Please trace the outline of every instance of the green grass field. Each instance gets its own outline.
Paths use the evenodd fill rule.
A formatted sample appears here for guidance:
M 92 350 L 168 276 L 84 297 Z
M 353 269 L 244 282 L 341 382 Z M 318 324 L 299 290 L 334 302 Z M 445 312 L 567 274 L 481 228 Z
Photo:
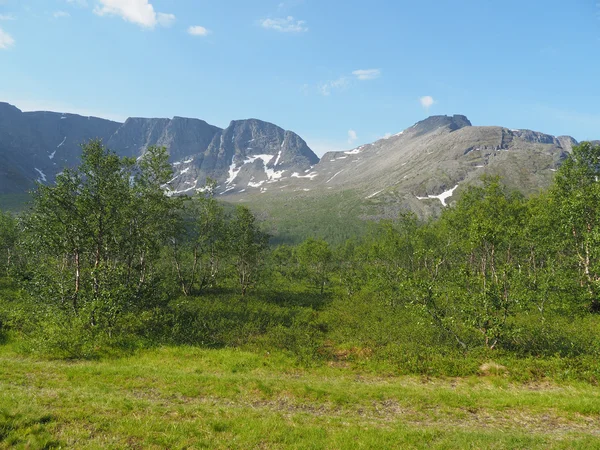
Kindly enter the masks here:
M 6 211 L 14 213 L 18 213 L 22 211 L 26 208 L 28 203 L 31 199 L 31 195 L 26 193 L 27 194 L 0 194 L 0 211 Z
M 259 354 L 230 349 L 210 350 L 182 347 L 147 350 L 125 358 L 78 362 L 44 360 L 25 356 L 6 345 L 0 349 L 0 448 L 254 448 L 269 449 L 292 448 L 328 449 L 383 448 L 474 448 L 569 449 L 600 448 L 600 389 L 589 384 L 563 383 L 516 384 L 501 376 L 435 379 L 420 377 L 368 375 L 346 365 L 332 363 L 311 369 L 298 367 L 293 360 L 278 354 Z

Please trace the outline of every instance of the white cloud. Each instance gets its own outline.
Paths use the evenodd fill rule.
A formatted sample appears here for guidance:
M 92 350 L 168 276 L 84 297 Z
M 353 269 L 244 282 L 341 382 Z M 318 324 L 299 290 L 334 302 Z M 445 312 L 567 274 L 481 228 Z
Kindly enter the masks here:
M 383 139 L 388 139 L 392 137 L 394 135 L 391 133 L 385 133 L 383 137 Z
M 167 26 L 173 23 L 175 16 L 171 14 L 160 13 L 156 13 L 152 4 L 149 3 L 148 0 L 98 0 L 100 4 L 94 8 L 94 13 L 100 16 L 109 15 L 115 15 L 120 17 L 124 20 L 148 28 L 153 28 L 158 24 L 163 26 Z
M 358 138 L 356 131 L 355 131 L 351 129 L 351 130 L 348 131 L 348 144 L 350 144 L 352 145 Z
M 329 96 L 335 90 L 344 90 L 350 87 L 354 79 L 361 81 L 377 79 L 381 74 L 381 69 L 367 69 L 365 70 L 356 70 L 351 73 L 354 77 L 348 76 L 342 76 L 335 80 L 331 81 L 323 82 L 318 85 L 318 90 L 322 96 Z
M 168 27 L 172 26 L 175 22 L 176 18 L 174 14 L 162 13 L 157 13 L 157 23 L 164 27 Z
M 342 90 L 348 88 L 349 84 L 347 77 L 340 77 L 340 78 L 320 84 L 318 88 L 320 93 L 324 96 L 329 96 L 332 90 Z
M 70 14 L 68 12 L 62 11 L 57 11 L 53 13 L 53 17 L 56 18 L 66 18 L 70 17 Z
M 379 69 L 363 69 L 359 70 L 356 70 L 351 73 L 360 81 L 371 80 L 378 78 L 381 76 L 381 70 Z
M 189 35 L 198 36 L 206 36 L 210 34 L 210 30 L 209 30 L 202 26 L 190 26 L 187 31 Z
M 305 21 L 295 19 L 291 16 L 287 16 L 286 18 L 264 19 L 260 20 L 260 23 L 263 28 L 270 29 L 280 32 L 297 33 L 303 32 L 307 32 L 308 28 Z
M 0 14 L 0 21 L 11 21 L 16 20 L 16 17 L 14 15 L 10 14 Z
M 424 96 L 419 99 L 419 100 L 423 108 L 427 110 L 434 104 L 436 103 L 432 96 Z
M 15 42 L 14 38 L 9 34 L 0 28 L 0 49 L 8 49 L 13 46 L 14 46 Z

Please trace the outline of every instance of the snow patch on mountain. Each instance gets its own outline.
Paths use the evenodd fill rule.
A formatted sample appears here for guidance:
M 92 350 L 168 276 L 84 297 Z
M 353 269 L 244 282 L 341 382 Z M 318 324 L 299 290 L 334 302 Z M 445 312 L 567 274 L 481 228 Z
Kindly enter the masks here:
M 369 199 L 370 199 L 374 197 L 380 193 L 384 191 L 383 190 L 379 190 L 381 191 L 378 191 L 364 198 Z
M 40 175 L 37 180 L 37 181 L 42 182 L 47 182 L 47 179 L 45 174 L 44 173 L 44 172 L 37 168 L 34 168 L 39 174 Z
M 450 189 L 438 195 L 429 195 L 426 197 L 421 197 L 417 196 L 418 201 L 419 200 L 432 199 L 436 199 L 440 200 L 440 201 L 444 207 L 447 206 L 446 200 L 452 196 L 454 191 L 458 188 L 458 184 L 451 189 Z
M 361 146 L 357 148 L 349 151 L 344 152 L 345 154 L 350 155 L 358 154 L 362 151 L 365 146 Z
M 343 169 L 333 175 L 330 179 L 325 182 L 328 183 L 333 180 L 336 176 L 343 172 Z
M 306 175 L 300 175 L 299 173 L 295 172 L 290 176 L 293 178 L 308 178 L 311 180 L 313 180 L 319 174 L 316 172 L 312 172 Z

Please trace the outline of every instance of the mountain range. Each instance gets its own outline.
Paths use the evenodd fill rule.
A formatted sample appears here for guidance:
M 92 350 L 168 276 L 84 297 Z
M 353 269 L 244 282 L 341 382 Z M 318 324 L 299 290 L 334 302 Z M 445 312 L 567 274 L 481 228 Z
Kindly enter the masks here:
M 50 183 L 64 167 L 74 167 L 79 163 L 82 143 L 98 137 L 120 156 L 140 157 L 150 145 L 167 147 L 174 170 L 174 177 L 164 188 L 170 195 L 193 194 L 203 186 L 207 177 L 217 180 L 219 197 L 231 202 L 244 202 L 263 210 L 267 217 L 273 213 L 263 205 L 275 204 L 288 205 L 314 204 L 317 198 L 353 197 L 352 215 L 364 218 L 395 217 L 399 211 L 409 209 L 424 217 L 435 214 L 456 199 L 464 187 L 479 180 L 484 173 L 501 175 L 506 184 L 525 193 L 534 192 L 549 185 L 554 173 L 578 141 L 568 136 L 557 137 L 535 131 L 494 126 L 474 126 L 464 115 L 432 116 L 396 134 L 347 151 L 326 153 L 320 160 L 300 136 L 270 123 L 254 119 L 232 121 L 227 128 L 222 129 L 199 119 L 181 118 L 129 118 L 123 123 L 65 113 L 43 112 L 23 112 L 8 103 L 0 103 L 0 194 L 22 193 L 34 187 L 35 182 Z M 341 206 L 334 201 L 335 209 Z

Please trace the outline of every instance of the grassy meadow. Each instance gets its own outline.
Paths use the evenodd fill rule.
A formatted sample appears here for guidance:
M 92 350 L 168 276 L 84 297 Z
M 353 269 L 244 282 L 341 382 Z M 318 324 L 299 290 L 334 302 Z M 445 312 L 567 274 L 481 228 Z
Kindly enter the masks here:
M 554 187 L 529 199 L 511 190 L 491 176 L 462 192 L 460 200 L 438 218 L 423 222 L 410 212 L 366 227 L 345 219 L 340 211 L 352 203 L 354 193 L 332 195 L 308 204 L 323 221 L 322 234 L 303 220 L 302 212 L 289 213 L 285 221 L 267 223 L 268 211 L 226 207 L 213 196 L 216 182 L 207 183 L 206 191 L 187 201 L 165 196 L 161 186 L 173 176 L 165 149 L 150 147 L 142 160 L 121 159 L 96 141 L 84 146 L 81 168 L 59 175 L 55 186 L 39 185 L 29 210 L 16 215 L 0 211 L 0 448 L 283 449 L 425 448 L 430 449 L 600 449 L 600 183 L 600 146 L 580 145 L 557 173 Z M 289 205 L 275 205 L 283 215 Z
M 502 370 L 462 378 L 402 376 L 391 373 L 374 374 L 346 363 L 332 363 L 310 368 L 299 366 L 296 361 L 281 353 L 261 353 L 230 349 L 210 350 L 188 347 L 166 347 L 143 351 L 127 357 L 94 361 L 43 360 L 14 351 L 14 346 L 5 345 L 0 352 L 0 448 L 273 448 L 349 449 L 360 448 L 476 448 L 571 449 L 600 448 L 600 390 L 587 382 L 515 382 Z

